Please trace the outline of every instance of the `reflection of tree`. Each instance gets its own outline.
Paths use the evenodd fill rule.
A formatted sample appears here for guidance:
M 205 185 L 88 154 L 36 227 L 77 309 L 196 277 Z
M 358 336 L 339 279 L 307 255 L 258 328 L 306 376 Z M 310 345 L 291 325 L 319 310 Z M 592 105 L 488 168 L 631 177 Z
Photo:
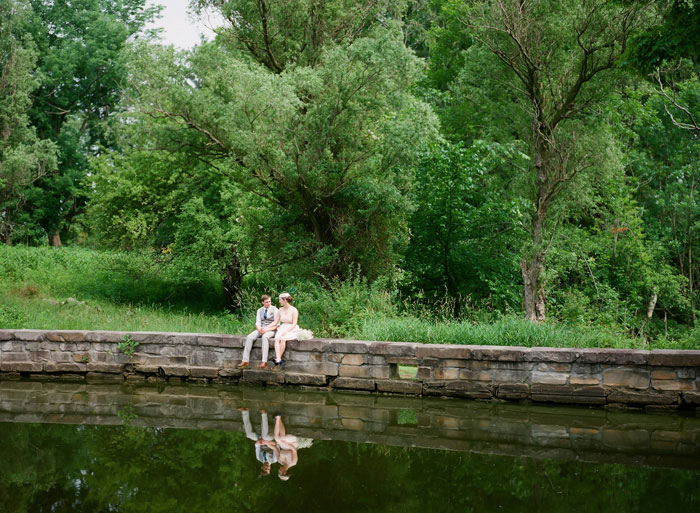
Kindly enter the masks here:
M 55 513 L 74 512 L 192 512 L 271 511 L 283 505 L 286 513 L 321 511 L 345 512 L 368 511 L 409 512 L 532 511 L 566 511 L 574 504 L 577 511 L 690 511 L 697 498 L 698 472 L 589 464 L 339 442 L 316 441 L 294 468 L 294 478 L 286 483 L 276 479 L 258 479 L 258 464 L 253 453 L 253 446 L 243 433 L 130 427 L 0 424 L 0 509 L 9 512 Z

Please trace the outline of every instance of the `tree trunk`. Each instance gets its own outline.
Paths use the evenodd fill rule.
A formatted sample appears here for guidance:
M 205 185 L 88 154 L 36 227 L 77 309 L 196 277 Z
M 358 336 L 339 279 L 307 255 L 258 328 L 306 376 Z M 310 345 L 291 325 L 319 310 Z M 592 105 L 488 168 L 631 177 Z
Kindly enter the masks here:
M 546 319 L 544 285 L 541 278 L 544 267 L 542 263 L 545 256 L 541 253 L 536 255 L 529 261 L 525 256 L 521 262 L 521 269 L 524 283 L 523 292 L 523 298 L 525 314 L 525 318 L 533 322 L 542 322 Z
M 224 267 L 223 286 L 227 309 L 232 312 L 237 312 L 241 307 L 241 298 L 242 280 L 243 276 L 240 261 L 235 251 L 232 250 L 230 262 Z
M 54 233 L 49 236 L 49 246 L 58 247 L 62 247 L 62 243 L 59 231 L 57 229 Z
M 546 144 L 538 132 L 535 132 L 536 141 L 534 149 L 534 165 L 537 172 L 537 187 L 536 210 L 532 226 L 532 248 L 528 257 L 527 252 L 521 261 L 521 268 L 523 279 L 523 304 L 525 312 L 525 318 L 533 322 L 544 322 L 546 317 L 545 308 L 545 300 L 543 276 L 545 258 L 547 249 L 542 242 L 549 201 L 548 186 L 548 174 L 545 161 L 547 156 Z M 537 124 L 533 122 L 533 127 Z

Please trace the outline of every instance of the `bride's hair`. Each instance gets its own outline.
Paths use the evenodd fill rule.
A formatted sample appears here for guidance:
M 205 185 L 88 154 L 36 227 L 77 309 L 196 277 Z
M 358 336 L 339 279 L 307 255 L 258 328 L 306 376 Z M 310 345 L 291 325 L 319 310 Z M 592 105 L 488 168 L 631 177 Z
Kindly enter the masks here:
M 280 295 L 279 297 L 284 299 L 289 303 L 291 304 L 293 302 L 293 298 L 289 293 L 285 292 L 281 294 Z

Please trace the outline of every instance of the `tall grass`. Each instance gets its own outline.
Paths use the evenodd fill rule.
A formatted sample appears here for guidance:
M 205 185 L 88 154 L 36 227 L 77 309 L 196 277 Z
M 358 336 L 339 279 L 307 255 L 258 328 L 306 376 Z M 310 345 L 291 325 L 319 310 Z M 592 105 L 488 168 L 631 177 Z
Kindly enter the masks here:
M 635 338 L 613 333 L 603 329 L 581 326 L 577 327 L 551 322 L 535 324 L 518 317 L 508 316 L 486 324 L 479 324 L 470 322 L 444 321 L 438 322 L 414 317 L 375 319 L 366 320 L 357 334 L 357 338 L 371 340 L 455 344 L 519 346 L 533 347 L 624 348 L 649 349 L 655 348 L 700 349 L 700 341 L 689 338 L 676 341 L 661 340 L 648 344 L 643 338 Z
M 0 328 L 70 329 L 192 332 L 246 334 L 254 328 L 255 312 L 260 305 L 260 295 L 264 293 L 275 295 L 286 290 L 295 296 L 295 306 L 299 309 L 301 326 L 312 330 L 319 337 L 341 337 L 369 340 L 456 344 L 564 347 L 661 348 L 700 349 L 700 330 L 690 331 L 672 340 L 657 340 L 648 345 L 645 340 L 595 326 L 574 326 L 551 321 L 538 325 L 528 322 L 517 316 L 502 316 L 465 307 L 463 320 L 453 320 L 451 314 L 453 305 L 448 302 L 431 312 L 422 304 L 399 299 L 396 293 L 358 277 L 343 282 L 335 281 L 320 283 L 272 274 L 265 280 L 255 277 L 247 282 L 243 292 L 243 309 L 234 316 L 225 310 L 219 277 L 214 274 L 188 276 L 152 254 L 93 250 L 81 248 L 39 248 L 0 246 Z

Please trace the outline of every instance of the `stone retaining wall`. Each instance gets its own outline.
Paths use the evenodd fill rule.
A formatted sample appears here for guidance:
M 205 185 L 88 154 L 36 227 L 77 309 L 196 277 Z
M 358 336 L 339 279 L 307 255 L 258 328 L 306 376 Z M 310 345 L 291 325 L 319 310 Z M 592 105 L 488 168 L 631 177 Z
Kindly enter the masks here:
M 252 354 L 251 368 L 241 371 L 238 367 L 245 338 L 238 336 L 204 334 L 80 331 L 0 330 L 0 378 L 17 378 L 23 376 L 46 379 L 101 381 L 178 381 L 244 383 L 309 386 L 415 395 L 459 397 L 487 400 L 506 400 L 667 409 L 700 407 L 700 351 L 630 350 L 441 345 L 320 339 L 288 342 L 283 370 L 260 370 L 256 368 L 260 356 L 258 343 Z M 131 358 L 120 351 L 116 345 L 127 334 L 140 344 Z M 399 365 L 415 367 L 416 378 L 399 379 Z

